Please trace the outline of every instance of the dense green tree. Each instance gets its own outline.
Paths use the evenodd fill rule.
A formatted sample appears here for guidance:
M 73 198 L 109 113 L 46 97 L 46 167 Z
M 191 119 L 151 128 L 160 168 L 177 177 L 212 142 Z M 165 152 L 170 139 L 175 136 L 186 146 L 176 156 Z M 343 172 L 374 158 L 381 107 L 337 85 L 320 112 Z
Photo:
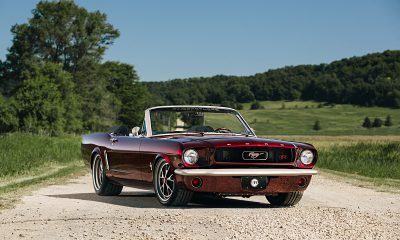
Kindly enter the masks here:
M 80 97 L 75 91 L 75 84 L 71 74 L 67 72 L 62 70 L 61 65 L 57 64 L 48 63 L 42 68 L 43 75 L 47 76 L 51 79 L 56 83 L 61 94 L 61 105 L 65 108 L 65 112 L 63 116 L 65 122 L 64 131 L 72 133 L 73 132 L 79 132 L 83 129 L 82 118 L 82 111 L 81 106 Z
M 264 108 L 260 102 L 259 101 L 255 101 L 251 104 L 250 109 L 251 110 L 263 109 Z
M 12 45 L 9 49 L 5 62 L 0 62 L 0 91 L 9 97 L 18 93 L 17 102 L 24 103 L 20 106 L 34 105 L 29 97 L 29 92 L 41 96 L 40 88 L 58 88 L 53 97 L 47 100 L 51 102 L 58 98 L 60 102 L 53 102 L 55 108 L 54 113 L 61 113 L 62 119 L 53 119 L 51 130 L 43 125 L 50 111 L 37 112 L 37 108 L 30 113 L 28 108 L 24 108 L 19 111 L 20 123 L 23 130 L 39 132 L 36 130 L 44 127 L 44 131 L 54 134 L 59 131 L 72 132 L 79 132 L 83 130 L 99 130 L 104 129 L 115 124 L 119 107 L 119 101 L 107 87 L 107 82 L 101 71 L 101 59 L 108 45 L 112 44 L 115 38 L 119 37 L 119 32 L 112 25 L 107 22 L 106 15 L 98 11 L 90 12 L 68 0 L 58 1 L 40 1 L 32 12 L 33 16 L 26 23 L 14 25 L 11 29 L 13 36 Z M 47 107 L 47 103 L 43 102 L 35 105 Z M 29 81 L 26 85 L 23 81 Z
M 387 102 L 387 106 L 395 107 L 396 108 L 400 108 L 400 87 L 397 87 L 397 89 L 393 89 L 392 91 L 389 91 L 387 98 L 388 98 Z M 399 79 L 398 81 L 400 81 Z
M 19 125 L 19 121 L 17 115 L 17 109 L 15 101 L 12 99 L 5 99 L 0 93 L 0 133 L 2 133 L 19 130 L 18 129 Z
M 249 86 L 244 84 L 238 84 L 236 83 L 232 85 L 230 83 L 228 87 L 227 86 L 227 91 L 228 95 L 231 95 L 230 99 L 227 100 L 232 100 L 236 102 L 240 102 L 243 103 L 250 102 L 254 100 L 254 95 L 251 91 Z
M 65 123 L 62 131 L 73 133 L 71 132 L 78 132 L 82 130 L 82 113 L 80 104 L 79 97 L 75 92 L 75 88 L 74 83 L 72 79 L 72 75 L 62 69 L 62 65 L 54 63 L 48 62 L 41 64 L 35 63 L 30 66 L 30 71 L 25 71 L 23 77 L 30 79 L 38 77 L 41 78 L 45 77 L 49 79 L 49 81 L 57 86 L 57 91 L 61 94 L 60 98 L 60 102 L 56 103 L 63 109 L 63 120 Z
M 382 126 L 383 125 L 383 121 L 379 118 L 375 118 L 373 123 L 372 126 L 373 127 L 378 128 Z
M 16 95 L 16 99 L 19 105 L 18 114 L 20 121 L 21 129 L 27 131 L 37 133 L 55 135 L 60 134 L 64 128 L 65 122 L 62 115 L 65 113 L 65 109 L 59 104 L 61 101 L 61 94 L 56 83 L 55 83 L 46 76 L 39 75 L 32 78 L 24 80 L 22 87 L 18 91 Z
M 85 9 L 76 5 L 73 1 L 65 0 L 58 1 L 40 1 L 32 12 L 33 16 L 28 21 L 28 23 L 14 25 L 11 29 L 13 36 L 12 45 L 9 49 L 2 73 L 3 77 L 0 80 L 0 86 L 3 92 L 9 95 L 16 91 L 23 81 L 22 72 L 33 62 L 50 62 L 62 64 L 64 69 L 70 72 L 74 72 L 78 69 L 78 65 L 84 63 L 83 58 L 87 58 L 93 61 L 99 62 L 108 45 L 112 44 L 115 38 L 119 36 L 118 30 L 114 29 L 112 25 L 106 22 L 106 15 L 99 12 L 100 11 L 89 12 Z
M 119 107 L 117 120 L 124 125 L 131 127 L 142 125 L 143 117 L 143 110 L 151 104 L 146 101 L 150 98 L 146 86 L 138 84 L 139 78 L 132 65 L 116 62 L 107 62 L 102 65 L 102 73 L 106 80 L 106 85 L 108 90 L 115 95 L 119 102 L 115 105 Z
M 227 107 L 232 108 L 237 110 L 241 110 L 243 109 L 243 105 L 241 103 L 229 101 L 223 101 L 220 105 L 224 107 Z
M 384 125 L 388 127 L 393 125 L 392 119 L 390 115 L 387 115 L 386 119 L 385 120 Z
M 364 121 L 362 125 L 362 127 L 367 128 L 368 128 L 368 129 L 372 127 L 372 123 L 370 119 L 368 118 L 370 117 L 365 117 Z
M 87 58 L 85 64 L 81 64 L 72 77 L 81 83 L 76 84 L 76 92 L 79 93 L 81 101 L 83 125 L 84 130 L 91 131 L 102 131 L 108 129 L 116 124 L 118 114 L 120 107 L 120 103 L 113 93 L 107 90 L 107 81 L 104 75 L 102 75 L 102 66 L 88 59 Z
M 321 126 L 319 121 L 317 120 L 316 120 L 313 126 L 313 130 L 314 130 L 318 131 L 321 130 Z

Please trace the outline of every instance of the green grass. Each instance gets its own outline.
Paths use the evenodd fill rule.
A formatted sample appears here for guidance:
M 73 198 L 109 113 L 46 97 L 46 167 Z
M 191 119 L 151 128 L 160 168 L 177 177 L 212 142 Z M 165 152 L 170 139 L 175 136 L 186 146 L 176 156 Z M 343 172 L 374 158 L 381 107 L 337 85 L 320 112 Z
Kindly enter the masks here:
M 349 105 L 339 105 L 318 107 L 321 103 L 309 101 L 295 101 L 291 102 L 281 101 L 265 101 L 260 103 L 264 106 L 264 109 L 254 110 L 250 110 L 250 103 L 244 104 L 244 109 L 240 111 L 243 116 L 258 135 L 400 135 L 400 110 L 380 107 L 364 107 Z M 379 128 L 367 129 L 361 127 L 365 117 L 369 116 L 372 122 L 376 116 L 384 121 L 387 115 L 392 115 L 393 126 L 389 127 L 383 126 Z M 313 130 L 312 128 L 316 120 L 320 121 L 322 129 L 318 131 Z M 285 108 L 281 109 L 284 102 Z
M 19 133 L 14 133 L 0 136 L 0 193 L 3 193 L 15 190 L 17 188 L 36 184 L 51 178 L 55 178 L 78 172 L 84 167 L 80 153 L 80 138 L 71 136 L 53 137 L 35 135 Z
M 385 178 L 400 179 L 400 142 L 355 142 L 357 143 L 335 145 L 327 148 L 319 148 L 319 156 L 320 160 L 318 163 L 318 167 L 343 172 L 365 176 L 373 178 Z

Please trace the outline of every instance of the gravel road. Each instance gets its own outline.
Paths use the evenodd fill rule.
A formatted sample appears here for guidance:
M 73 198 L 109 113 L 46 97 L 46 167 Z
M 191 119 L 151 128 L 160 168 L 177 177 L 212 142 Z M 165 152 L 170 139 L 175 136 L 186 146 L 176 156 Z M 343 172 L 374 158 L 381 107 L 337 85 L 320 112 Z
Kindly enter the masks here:
M 185 208 L 162 208 L 151 192 L 129 188 L 124 189 L 123 194 L 117 197 L 99 197 L 93 193 L 90 176 L 87 175 L 64 185 L 54 185 L 43 188 L 23 198 L 23 202 L 13 209 L 3 210 L 0 214 L 0 238 L 9 239 L 219 239 L 377 239 L 400 239 L 400 194 L 377 192 L 373 190 L 354 186 L 321 175 L 315 176 L 299 205 L 289 208 L 274 208 L 269 205 L 264 197 L 240 198 L 229 198 L 217 201 L 209 201 L 204 204 L 192 204 Z

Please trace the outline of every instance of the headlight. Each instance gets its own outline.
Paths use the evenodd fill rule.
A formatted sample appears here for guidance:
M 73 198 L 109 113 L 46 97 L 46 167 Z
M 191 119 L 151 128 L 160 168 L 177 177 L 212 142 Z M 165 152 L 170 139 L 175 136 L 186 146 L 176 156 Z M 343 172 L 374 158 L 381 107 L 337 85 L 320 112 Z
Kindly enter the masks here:
M 198 160 L 198 154 L 196 150 L 192 149 L 189 149 L 185 151 L 183 157 L 184 162 L 191 165 L 195 164 Z
M 314 153 L 313 155 L 312 151 L 308 150 L 305 150 L 301 152 L 300 159 L 303 164 L 308 165 L 312 163 L 314 158 Z

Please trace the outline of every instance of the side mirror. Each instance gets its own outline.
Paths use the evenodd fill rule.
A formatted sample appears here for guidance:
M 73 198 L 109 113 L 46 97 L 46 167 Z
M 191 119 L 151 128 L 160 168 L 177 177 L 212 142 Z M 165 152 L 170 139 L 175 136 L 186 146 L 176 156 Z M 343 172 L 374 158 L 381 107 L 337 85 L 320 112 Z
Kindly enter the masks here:
M 132 136 L 139 136 L 140 131 L 140 127 L 136 127 L 132 128 Z

